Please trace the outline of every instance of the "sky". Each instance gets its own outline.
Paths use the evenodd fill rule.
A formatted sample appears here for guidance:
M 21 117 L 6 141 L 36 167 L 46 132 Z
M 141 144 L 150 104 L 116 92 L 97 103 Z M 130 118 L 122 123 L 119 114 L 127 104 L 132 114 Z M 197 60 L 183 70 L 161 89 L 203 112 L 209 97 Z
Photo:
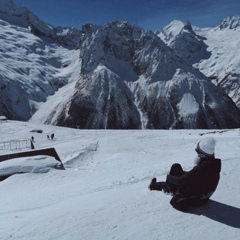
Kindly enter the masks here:
M 103 25 L 116 19 L 122 21 L 127 21 L 132 24 L 154 31 L 159 31 L 173 20 L 180 20 L 184 22 L 190 21 L 194 25 L 200 27 L 215 27 L 226 17 L 240 14 L 240 0 L 200 0 L 147 0 L 91 0 L 43 0 L 39 1 L 33 0 L 12 0 L 18 5 L 25 6 L 39 17 L 39 18 L 52 25 L 65 27 L 69 26 L 81 29 L 83 24 L 90 23 Z
M 21 151 L 29 151 L 24 140 L 34 137 L 35 149 L 48 148 L 54 147 L 63 163 L 66 170 L 58 170 L 53 168 L 58 162 L 53 158 L 44 155 L 40 156 L 26 157 L 0 162 L 0 175 L 22 172 L 26 174 L 15 174 L 0 183 L 0 194 L 1 198 L 0 213 L 0 240 L 7 240 L 99 240 L 164 240 L 168 239 L 181 240 L 226 240 L 239 239 L 240 233 L 240 209 L 239 202 L 240 198 L 239 177 L 240 168 L 239 159 L 239 129 L 225 130 L 149 130 L 81 130 L 38 124 L 31 122 L 8 121 L 0 123 L 0 146 L 1 154 L 9 154 Z M 194 166 L 195 150 L 197 143 L 207 137 L 213 137 L 216 141 L 215 155 L 222 160 L 222 170 L 219 184 L 209 203 L 201 208 L 193 209 L 185 213 L 173 209 L 169 202 L 173 196 L 157 191 L 148 191 L 148 186 L 152 178 L 156 177 L 158 181 L 164 181 L 171 165 L 176 162 L 180 163 L 187 172 Z M 47 140 L 47 134 L 55 133 L 55 141 Z M 35 129 L 41 129 L 43 133 L 31 132 Z

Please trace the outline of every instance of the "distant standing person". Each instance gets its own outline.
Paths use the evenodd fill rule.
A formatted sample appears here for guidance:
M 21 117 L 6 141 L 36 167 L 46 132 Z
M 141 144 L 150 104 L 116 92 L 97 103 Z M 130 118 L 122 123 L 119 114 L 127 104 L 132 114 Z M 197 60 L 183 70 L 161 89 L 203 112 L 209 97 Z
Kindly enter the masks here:
M 155 190 L 167 192 L 172 194 L 173 196 L 170 203 L 175 209 L 182 211 L 186 211 L 193 206 L 197 207 L 207 203 L 209 199 L 216 189 L 218 185 L 220 177 L 221 165 L 221 160 L 216 158 L 215 157 L 215 140 L 212 138 L 206 138 L 198 143 L 195 150 L 198 156 L 196 166 L 192 170 L 188 171 L 184 171 L 179 163 L 173 164 L 168 175 L 167 174 L 166 182 L 157 182 L 157 178 L 153 178 L 149 186 L 149 190 Z
M 30 141 L 31 147 L 31 149 L 35 149 L 34 142 L 34 137 L 32 136 Z
M 52 133 L 51 136 L 51 140 L 54 140 L 54 133 Z

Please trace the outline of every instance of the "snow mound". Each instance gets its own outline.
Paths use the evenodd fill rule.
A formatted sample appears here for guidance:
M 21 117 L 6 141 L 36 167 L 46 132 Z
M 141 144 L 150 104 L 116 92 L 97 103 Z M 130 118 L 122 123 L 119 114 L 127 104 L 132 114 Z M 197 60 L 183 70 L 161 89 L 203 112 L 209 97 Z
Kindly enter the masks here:
M 6 161 L 0 163 L 0 176 L 7 175 L 12 175 L 18 173 L 44 173 L 48 172 L 52 168 L 56 167 L 57 163 L 55 158 L 46 156 L 37 156 L 35 157 L 29 157 L 19 158 L 13 159 Z

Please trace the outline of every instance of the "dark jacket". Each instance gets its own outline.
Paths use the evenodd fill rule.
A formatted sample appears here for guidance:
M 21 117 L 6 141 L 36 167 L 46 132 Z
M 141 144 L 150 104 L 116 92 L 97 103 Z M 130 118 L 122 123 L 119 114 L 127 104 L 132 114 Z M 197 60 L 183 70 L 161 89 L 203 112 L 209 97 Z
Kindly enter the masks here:
M 182 189 L 183 189 L 183 193 L 185 190 L 185 196 L 186 194 L 186 190 L 190 196 L 191 197 L 197 197 L 202 198 L 200 197 L 205 196 L 210 197 L 212 194 L 216 189 L 219 181 L 221 168 L 221 161 L 220 159 L 216 159 L 212 157 L 210 158 L 201 159 L 197 166 L 195 166 L 191 171 L 187 172 L 181 176 L 176 176 L 168 175 L 167 178 L 167 182 L 169 182 L 176 185 Z

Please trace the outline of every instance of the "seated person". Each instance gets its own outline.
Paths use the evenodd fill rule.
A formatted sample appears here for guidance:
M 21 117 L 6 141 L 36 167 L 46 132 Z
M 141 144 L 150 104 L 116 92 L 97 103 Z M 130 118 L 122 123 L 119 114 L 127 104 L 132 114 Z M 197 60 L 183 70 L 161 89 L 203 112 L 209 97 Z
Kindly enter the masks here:
M 184 171 L 179 163 L 173 164 L 167 177 L 166 182 L 157 182 L 156 178 L 153 178 L 149 186 L 149 190 L 155 190 L 167 192 L 172 194 L 173 196 L 170 203 L 175 209 L 182 211 L 187 211 L 190 206 L 200 206 L 208 202 L 209 199 L 216 189 L 220 178 L 221 164 L 221 160 L 214 157 L 214 153 L 215 147 L 215 140 L 212 138 L 206 138 L 198 143 L 195 150 L 198 156 L 198 160 L 196 166 L 189 171 Z

